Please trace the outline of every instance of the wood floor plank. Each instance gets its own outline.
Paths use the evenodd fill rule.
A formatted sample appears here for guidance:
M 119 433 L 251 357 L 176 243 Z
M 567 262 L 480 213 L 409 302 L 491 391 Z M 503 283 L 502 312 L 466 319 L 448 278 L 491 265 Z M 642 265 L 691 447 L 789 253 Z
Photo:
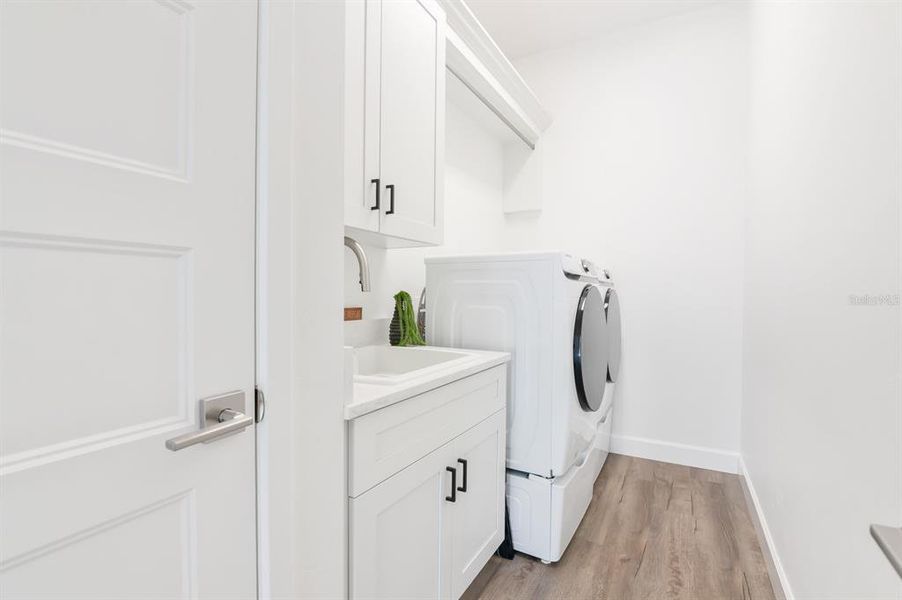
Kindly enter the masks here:
M 525 598 L 575 600 L 774 600 L 764 556 L 759 547 L 753 523 L 747 511 L 739 479 L 734 475 L 611 454 L 593 489 L 593 500 L 560 563 L 544 565 L 537 560 L 518 553 L 510 562 L 495 555 L 463 596 L 467 600 L 512 600 Z

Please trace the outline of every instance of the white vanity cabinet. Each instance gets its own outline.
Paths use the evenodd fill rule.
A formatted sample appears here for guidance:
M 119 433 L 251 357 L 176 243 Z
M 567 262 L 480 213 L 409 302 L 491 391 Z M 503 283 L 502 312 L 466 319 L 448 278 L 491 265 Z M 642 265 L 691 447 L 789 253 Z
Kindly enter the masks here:
M 388 246 L 441 244 L 443 237 L 445 90 L 445 14 L 434 0 L 368 0 L 348 5 L 348 178 L 345 199 L 345 224 L 364 233 L 363 240 Z
M 349 429 L 349 454 L 350 598 L 459 598 L 493 554 L 504 538 L 506 391 L 506 365 L 500 365 L 351 421 Z

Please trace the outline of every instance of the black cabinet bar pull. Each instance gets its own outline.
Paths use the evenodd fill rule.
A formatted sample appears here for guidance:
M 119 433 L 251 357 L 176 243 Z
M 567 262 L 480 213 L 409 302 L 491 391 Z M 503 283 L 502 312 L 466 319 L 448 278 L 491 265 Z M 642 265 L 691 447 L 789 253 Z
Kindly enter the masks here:
M 390 196 L 389 197 L 389 210 L 386 211 L 386 215 L 394 214 L 395 210 L 395 184 L 388 184 L 384 187 L 389 191 Z
M 451 472 L 451 495 L 445 497 L 445 500 L 451 502 L 456 502 L 456 496 L 457 486 L 456 479 L 457 472 L 456 468 L 450 467 L 446 467 L 447 471 Z
M 379 210 L 381 206 L 381 183 L 379 178 L 371 179 L 371 184 L 376 184 L 376 189 L 375 206 L 371 207 L 371 210 Z
M 458 487 L 457 490 L 466 493 L 467 491 L 467 472 L 468 472 L 466 459 L 459 459 L 456 461 L 462 465 L 462 486 Z

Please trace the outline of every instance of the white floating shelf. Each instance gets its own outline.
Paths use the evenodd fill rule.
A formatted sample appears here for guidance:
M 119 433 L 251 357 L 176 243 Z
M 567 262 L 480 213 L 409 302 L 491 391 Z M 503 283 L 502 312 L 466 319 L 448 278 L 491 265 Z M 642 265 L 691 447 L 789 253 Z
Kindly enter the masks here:
M 438 0 L 447 15 L 446 67 L 452 73 L 528 146 L 534 149 L 544 131 L 551 124 L 551 118 L 519 73 L 477 19 L 463 0 Z

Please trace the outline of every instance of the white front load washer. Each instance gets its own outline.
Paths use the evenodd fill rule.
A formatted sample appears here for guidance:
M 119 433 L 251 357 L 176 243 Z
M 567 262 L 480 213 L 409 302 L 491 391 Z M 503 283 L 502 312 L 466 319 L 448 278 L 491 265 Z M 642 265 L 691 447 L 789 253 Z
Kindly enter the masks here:
M 592 488 L 609 450 L 614 387 L 619 368 L 620 346 L 619 303 L 610 277 L 591 263 L 561 252 L 544 252 L 427 258 L 426 305 L 429 342 L 440 346 L 510 351 L 507 447 L 508 501 L 515 549 L 548 561 L 559 561 L 592 498 Z

